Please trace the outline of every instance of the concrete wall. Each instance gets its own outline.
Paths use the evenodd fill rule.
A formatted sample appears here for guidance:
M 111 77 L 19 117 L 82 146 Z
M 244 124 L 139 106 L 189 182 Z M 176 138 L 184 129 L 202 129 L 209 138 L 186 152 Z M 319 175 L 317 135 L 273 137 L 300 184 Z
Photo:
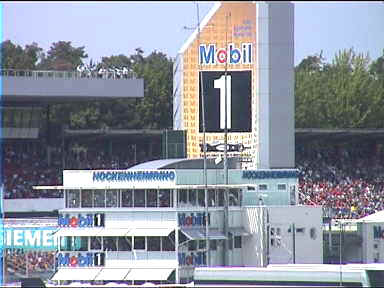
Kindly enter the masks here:
M 257 4 L 257 62 L 259 63 L 257 80 L 258 118 L 259 159 L 255 159 L 259 168 L 263 169 L 270 168 L 292 168 L 295 166 L 294 153 L 294 8 L 292 3 L 286 2 L 261 2 Z
M 29 77 L 22 77 L 2 76 L 2 89 L 3 101 L 27 101 L 36 102 L 36 98 L 40 101 L 61 100 L 83 100 L 91 99 L 98 100 L 98 99 L 144 97 L 144 79 L 116 79 L 76 78 L 53 78 L 43 77 L 39 78 Z

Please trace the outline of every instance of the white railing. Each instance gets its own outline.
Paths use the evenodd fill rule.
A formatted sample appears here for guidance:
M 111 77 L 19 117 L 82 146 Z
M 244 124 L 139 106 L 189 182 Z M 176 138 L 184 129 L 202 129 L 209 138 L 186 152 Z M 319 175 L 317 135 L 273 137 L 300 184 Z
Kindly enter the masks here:
M 102 69 L 97 71 L 95 70 L 69 71 L 54 71 L 32 70 L 28 70 L 6 69 L 1 69 L 1 76 L 21 77 L 44 78 L 66 78 L 64 79 L 73 78 L 84 78 L 107 79 L 128 79 L 137 78 L 134 72 L 129 70 L 115 69 Z

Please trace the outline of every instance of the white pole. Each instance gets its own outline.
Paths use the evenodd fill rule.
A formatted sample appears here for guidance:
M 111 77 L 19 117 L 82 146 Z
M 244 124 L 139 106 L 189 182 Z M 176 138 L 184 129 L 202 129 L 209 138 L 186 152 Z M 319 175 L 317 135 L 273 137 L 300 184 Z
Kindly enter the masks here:
M 209 213 L 207 181 L 207 166 L 206 143 L 206 134 L 205 111 L 205 105 L 204 94 L 203 79 L 202 75 L 200 59 L 199 55 L 200 51 L 200 30 L 199 7 L 196 1 L 197 13 L 197 18 L 198 24 L 197 22 L 198 32 L 197 36 L 198 44 L 198 54 L 197 52 L 199 71 L 198 73 L 199 77 L 199 81 L 198 85 L 200 86 L 202 106 L 202 117 L 203 139 L 203 154 L 204 152 L 203 169 L 204 183 L 205 211 L 206 216 L 205 227 L 205 232 L 206 252 L 207 250 L 206 259 L 206 265 L 210 267 L 210 256 L 209 233 L 209 228 L 208 217 Z

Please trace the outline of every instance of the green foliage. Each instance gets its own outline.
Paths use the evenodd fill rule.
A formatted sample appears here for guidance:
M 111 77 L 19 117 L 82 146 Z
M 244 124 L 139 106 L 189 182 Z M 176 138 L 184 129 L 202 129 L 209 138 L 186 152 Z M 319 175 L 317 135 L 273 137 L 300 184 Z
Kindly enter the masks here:
M 29 45 L 26 45 L 24 49 L 19 45 L 15 45 L 9 40 L 8 40 L 1 43 L 1 59 L 2 69 L 30 70 L 34 70 L 39 61 L 45 56 L 42 52 L 44 50 L 38 46 L 36 42 Z
M 75 71 L 76 67 L 83 64 L 83 60 L 89 56 L 85 53 L 84 46 L 76 48 L 72 46 L 71 41 L 65 42 L 67 41 L 60 41 L 58 42 L 52 43 L 52 45 L 47 53 L 47 57 L 44 59 L 39 67 L 41 69 L 53 70 L 64 71 Z
M 368 55 L 356 54 L 353 49 L 340 51 L 336 55 L 331 64 L 325 64 L 319 56 L 310 56 L 305 59 L 296 67 L 295 74 L 296 128 L 382 128 L 384 123 L 382 119 L 383 111 L 383 103 L 384 95 L 377 77 L 372 77 L 372 67 Z
M 384 58 L 384 54 L 372 62 L 367 55 L 357 54 L 353 49 L 338 51 L 331 63 L 327 63 L 321 53 L 317 55 L 310 55 L 295 67 L 295 120 L 297 128 L 384 128 Z M 51 105 L 50 110 L 50 120 L 54 127 L 68 126 L 72 128 L 83 129 L 94 129 L 106 127 L 118 129 L 140 129 L 144 128 L 155 129 L 171 128 L 172 124 L 172 94 L 173 76 L 172 71 L 173 61 L 162 53 L 155 51 L 145 57 L 142 48 L 136 48 L 132 55 L 114 55 L 103 57 L 101 63 L 94 63 L 91 59 L 90 66 L 97 68 L 119 68 L 126 67 L 144 80 L 144 99 L 123 99 L 107 101 L 98 101 L 83 103 L 74 103 Z M 74 71 L 88 57 L 84 47 L 73 47 L 71 42 L 61 41 L 52 44 L 47 54 L 35 43 L 21 47 L 8 40 L 1 43 L 1 53 L 2 69 L 34 70 L 32 69 Z

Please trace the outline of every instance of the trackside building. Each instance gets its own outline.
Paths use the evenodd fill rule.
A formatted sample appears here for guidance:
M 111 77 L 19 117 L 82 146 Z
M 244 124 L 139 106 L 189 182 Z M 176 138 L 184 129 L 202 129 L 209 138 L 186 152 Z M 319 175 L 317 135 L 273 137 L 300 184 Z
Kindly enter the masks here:
M 208 161 L 207 186 L 203 185 L 202 159 L 173 159 L 147 162 L 126 170 L 64 170 L 63 175 L 63 187 L 50 187 L 64 190 L 66 208 L 59 210 L 58 229 L 55 233 L 58 249 L 56 260 L 56 272 L 51 279 L 62 284 L 74 281 L 83 281 L 93 284 L 112 282 L 139 284 L 144 282 L 165 283 L 186 283 L 192 281 L 194 268 L 201 266 L 223 266 L 226 262 L 231 266 L 265 266 L 269 263 L 322 263 L 321 207 L 297 206 L 297 169 L 259 170 L 239 170 L 234 163 L 230 162 L 229 185 L 224 185 L 224 170 L 212 161 Z M 225 189 L 229 189 L 228 206 L 229 214 L 227 235 L 224 229 Z M 205 205 L 205 187 L 208 195 L 208 209 Z M 224 249 L 224 241 L 229 241 L 228 250 Z

